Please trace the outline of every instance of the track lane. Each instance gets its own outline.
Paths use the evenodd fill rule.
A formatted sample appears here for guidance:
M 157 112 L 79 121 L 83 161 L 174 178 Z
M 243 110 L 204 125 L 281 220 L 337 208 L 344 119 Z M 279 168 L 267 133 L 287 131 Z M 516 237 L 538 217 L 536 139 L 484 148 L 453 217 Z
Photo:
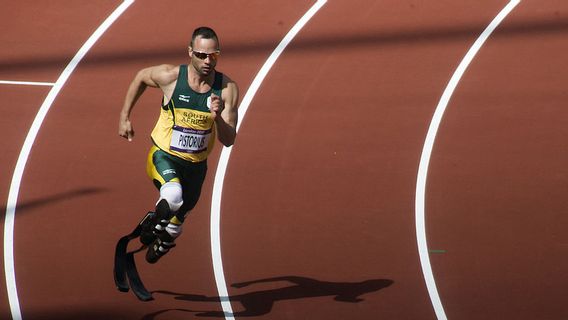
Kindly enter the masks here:
M 448 319 L 438 292 L 430 261 L 430 253 L 443 250 L 430 249 L 427 242 L 426 229 L 425 204 L 428 169 L 438 130 L 443 118 L 446 109 L 455 90 L 469 66 L 488 39 L 513 10 L 519 4 L 520 0 L 511 0 L 495 17 L 488 25 L 472 45 L 452 75 L 440 99 L 433 116 L 426 136 L 418 170 L 416 192 L 416 205 L 415 209 L 417 242 L 422 270 L 431 302 L 436 314 L 437 319 L 443 320 Z
M 255 315 L 273 319 L 295 318 L 315 314 L 323 318 L 366 318 L 426 319 L 435 318 L 424 284 L 418 260 L 413 215 L 415 180 L 423 139 L 433 111 L 445 86 L 455 67 L 479 33 L 494 16 L 496 11 L 473 2 L 450 5 L 443 3 L 424 5 L 396 2 L 363 4 L 364 12 L 341 1 L 332 1 L 278 62 L 253 106 L 247 125 L 242 128 L 240 142 L 235 148 L 227 182 L 234 187 L 225 192 L 224 207 L 231 208 L 231 214 L 226 217 L 223 231 L 227 273 L 234 283 L 267 280 L 258 284 L 229 290 L 236 303 L 237 317 Z M 341 295 L 361 293 L 359 303 L 341 303 Z M 499 9 L 502 2 L 483 2 Z M 486 17 L 480 28 L 474 28 Z
M 79 21 L 85 24 L 80 24 L 76 14 L 86 13 L 94 13 L 100 10 L 104 3 L 80 6 L 75 2 L 68 1 L 65 11 L 45 3 L 38 3 L 31 6 L 21 3 L 12 2 L 5 5 L 0 13 L 0 19 L 10 32 L 5 32 L 0 35 L 0 39 L 4 45 L 0 53 L 0 80 L 34 81 L 47 82 L 55 79 L 66 63 L 74 53 L 75 46 L 81 46 L 82 37 L 92 31 L 89 23 L 95 21 L 98 17 L 91 15 Z M 3 212 L 6 212 L 6 201 L 13 170 L 21 147 L 29 127 L 38 109 L 51 86 L 40 87 L 17 84 L 2 83 L 0 87 L 0 96 L 5 108 L 2 117 L 4 138 L 2 160 L 3 165 L 2 175 L 4 183 L 0 191 L 4 199 Z M 0 318 L 11 319 L 5 280 L 2 281 Z M 21 204 L 21 207 L 32 206 L 37 202 L 32 201 Z M 69 32 L 70 28 L 74 28 L 74 32 Z M 46 56 L 54 59 L 45 60 Z M 4 275 L 4 265 L 2 269 Z
M 186 318 L 192 309 L 219 308 L 218 302 L 203 302 L 195 304 L 171 297 L 176 293 L 215 294 L 210 260 L 207 201 L 202 201 L 186 228 L 185 244 L 163 263 L 155 266 L 140 265 L 140 270 L 149 287 L 169 291 L 155 293 L 157 300 L 150 304 L 140 304 L 133 296 L 120 294 L 115 291 L 111 278 L 113 245 L 117 238 L 127 231 L 155 201 L 155 193 L 144 174 L 145 158 L 149 144 L 144 132 L 149 133 L 155 119 L 159 94 L 149 92 L 135 112 L 135 125 L 138 135 L 133 143 L 127 143 L 116 136 L 116 117 L 128 83 L 138 69 L 149 64 L 185 62 L 185 47 L 192 29 L 201 24 L 212 25 L 226 42 L 225 58 L 219 65 L 220 70 L 229 74 L 245 89 L 263 61 L 309 3 L 297 1 L 295 8 L 289 2 L 271 5 L 275 8 L 282 6 L 273 15 L 257 13 L 266 10 L 264 2 L 249 2 L 246 7 L 248 16 L 242 13 L 228 23 L 227 17 L 244 6 L 236 2 L 211 7 L 209 12 L 190 20 L 186 19 L 189 9 L 172 12 L 171 7 L 138 1 L 97 45 L 75 72 L 53 107 L 34 148 L 22 185 L 24 201 L 38 200 L 36 206 L 27 208 L 16 223 L 18 238 L 16 242 L 17 265 L 23 267 L 18 282 L 26 302 L 23 306 L 24 317 L 54 316 L 65 318 L 99 319 L 104 316 L 134 319 L 160 317 L 163 313 L 169 319 Z M 183 27 L 184 32 L 173 33 L 164 39 L 163 31 L 139 27 L 155 16 L 170 17 L 163 22 L 170 24 L 171 29 Z M 114 82 L 122 85 L 109 85 L 109 68 Z M 59 255 L 57 260 L 49 259 L 55 250 Z M 172 4 L 181 8 L 187 3 L 180 1 Z M 172 270 L 181 270 L 180 276 L 174 278 Z M 209 191 L 205 191 L 202 199 L 210 199 Z M 215 154 L 209 167 L 215 168 Z M 178 54 L 173 53 L 172 48 L 178 48 Z M 211 188 L 209 180 L 204 189 Z
M 4 101 L 4 108 L 3 115 L 0 121 L 2 127 L 5 140 L 3 144 L 3 151 L 0 155 L 0 162 L 3 164 L 0 173 L 0 180 L 2 183 L 0 186 L 0 196 L 2 200 L 2 205 L 0 210 L 5 214 L 8 195 L 13 172 L 21 146 L 25 139 L 26 131 L 22 129 L 30 127 L 37 108 L 42 102 L 49 89 L 42 87 L 36 87 L 32 88 L 19 86 L 7 85 L 2 85 L 0 88 L 0 101 Z M 10 319 L 10 308 L 8 302 L 5 277 L 2 275 L 0 295 L 0 318 L 5 319 Z M 2 263 L 1 274 L 4 275 L 4 265 Z M 2 239 L 4 228 L 2 227 Z M 4 222 L 4 217 L 2 220 L 2 226 Z
M 568 6 L 560 1 L 523 1 L 488 43 L 476 60 L 456 93 L 441 132 L 432 168 L 431 192 L 429 197 L 433 245 L 448 252 L 434 257 L 434 269 L 439 272 L 438 282 L 450 319 L 562 319 L 568 317 L 568 309 L 561 299 L 568 280 L 565 274 L 568 241 L 564 231 L 568 221 L 563 213 L 565 206 L 565 165 L 567 158 L 565 143 L 565 76 L 568 65 L 559 53 L 566 51 L 566 32 L 565 21 Z
M 409 3 L 370 4 L 364 14 L 338 1 L 301 36 L 276 69 L 247 119 L 231 162 L 224 206 L 231 209 L 223 215 L 223 249 L 229 284 L 278 276 L 295 276 L 304 286 L 284 294 L 289 283 L 276 281 L 241 289 L 231 288 L 229 293 L 241 299 L 254 312 L 275 302 L 266 319 L 297 318 L 307 315 L 413 319 L 433 316 L 423 287 L 414 246 L 412 222 L 412 189 L 420 146 L 431 113 L 453 67 L 447 61 L 458 61 L 477 34 L 452 25 L 457 20 L 475 24 L 495 14 L 492 10 L 472 13 L 471 8 L 488 4 L 499 7 L 499 1 L 474 2 L 447 7 L 441 3 L 430 7 Z M 16 251 L 24 253 L 26 299 L 27 315 L 52 314 L 69 318 L 98 319 L 112 316 L 135 319 L 186 318 L 198 310 L 220 310 L 218 304 L 199 295 L 215 297 L 208 247 L 208 189 L 186 230 L 182 253 L 169 257 L 169 264 L 143 270 L 149 282 L 178 292 L 157 294 L 157 303 L 146 305 L 114 292 L 110 278 L 110 251 L 116 239 L 146 210 L 154 194 L 143 174 L 147 140 L 143 135 L 153 124 L 153 107 L 160 95 L 149 94 L 137 111 L 137 140 L 131 144 L 119 143 L 115 134 L 116 108 L 133 73 L 139 67 L 166 60 L 183 62 L 176 53 L 180 43 L 187 43 L 187 35 L 182 32 L 164 37 L 160 31 L 131 27 L 159 16 L 172 16 L 172 12 L 141 0 L 77 71 L 41 134 L 39 148 L 32 155 L 33 168 L 26 173 L 24 202 L 35 204 L 25 209 L 25 226 L 17 233 L 25 235 Z M 278 9 L 279 16 L 261 16 L 254 10 L 265 11 L 260 2 L 248 3 L 240 24 L 222 19 L 244 6 L 235 3 L 214 10 L 216 14 L 185 22 L 190 30 L 195 22 L 214 23 L 223 39 L 239 39 L 228 43 L 222 69 L 247 87 L 260 64 L 307 3 L 297 1 L 295 8 L 283 3 Z M 342 303 L 332 300 L 334 295 L 309 296 L 309 279 L 317 280 L 316 289 L 330 283 L 353 289 L 358 281 L 372 279 L 393 280 L 374 291 L 369 285 L 361 303 Z M 558 215 L 548 215 L 539 225 L 550 233 L 543 235 L 552 247 L 538 256 L 553 256 L 562 266 L 562 221 Z M 552 182 L 562 191 L 561 163 L 549 159 L 547 163 L 554 169 L 538 179 L 542 185 Z M 350 72 L 361 76 L 356 80 L 375 84 L 380 89 L 357 87 L 348 92 L 336 92 Z M 436 245 L 448 243 L 435 237 L 448 232 L 435 214 L 431 227 Z M 170 273 L 172 266 L 183 266 L 184 279 L 159 279 L 157 275 Z M 87 284 L 83 291 L 78 289 L 68 270 L 79 269 Z M 359 133 L 362 128 L 371 128 L 361 140 L 353 142 L 348 134 L 338 135 L 336 129 Z M 527 293 L 524 297 L 552 308 L 547 315 L 564 312 L 559 307 Z M 455 263 L 434 265 L 452 280 L 456 276 Z M 542 134 L 551 140 L 551 151 L 561 147 L 553 127 Z M 112 66 L 112 80 L 125 84 L 109 90 L 108 75 L 96 71 Z M 554 41 L 541 51 L 534 48 L 529 57 L 536 56 L 564 46 Z M 538 274 L 561 270 L 538 263 Z M 559 119 L 554 111 L 540 118 L 540 123 Z M 347 121 L 360 112 L 366 115 L 356 125 Z M 352 64 L 353 49 L 362 53 L 359 64 Z M 464 305 L 457 298 L 449 303 L 454 312 Z M 61 261 L 49 260 L 52 251 L 62 252 Z M 100 210 L 101 203 L 112 203 L 114 212 Z M 49 284 L 36 281 L 42 271 L 48 275 Z M 183 14 L 177 11 L 167 25 L 181 20 Z M 295 87 L 278 87 L 291 81 L 299 81 Z M 344 112 L 345 106 L 357 105 L 357 111 Z M 460 298 L 454 286 L 446 294 Z M 322 123 L 326 125 L 315 136 L 313 129 Z M 108 164 L 109 153 L 121 160 Z M 546 196 L 540 193 L 534 203 L 542 203 Z M 60 295 L 46 296 L 46 287 Z M 293 105 L 290 95 L 301 91 Z M 305 70 L 313 70 L 313 77 L 306 79 Z M 399 73 L 402 65 L 413 73 Z M 88 241 L 69 243 L 68 239 L 84 239 Z M 360 31 L 370 26 L 375 32 L 368 33 Z M 545 81 L 547 75 L 531 71 Z M 369 104 L 368 96 L 381 103 Z M 557 200 L 548 213 L 561 205 Z M 553 283 L 545 282 L 536 292 Z M 532 90 L 530 82 L 521 90 Z M 531 148 L 541 151 L 541 147 L 534 143 Z M 71 254 L 82 253 L 76 261 Z M 307 192 L 298 192 L 299 183 Z M 89 111 L 78 114 L 77 107 Z M 93 145 L 93 140 L 109 143 Z M 61 234 L 61 226 L 71 229 Z M 562 10 L 549 14 L 562 16 Z M 349 19 L 358 16 L 357 24 Z M 270 189 L 267 181 L 277 185 Z M 329 90 L 317 93 L 323 86 Z M 451 184 L 442 187 L 454 190 Z
M 228 320 L 234 319 L 234 314 L 228 292 L 222 258 L 220 227 L 222 192 L 224 184 L 224 179 L 229 161 L 232 148 L 224 148 L 221 153 L 215 174 L 211 204 L 210 231 L 213 267 L 216 284 L 224 316 Z M 266 77 L 283 52 L 301 31 L 320 10 L 326 4 L 327 0 L 318 0 L 304 14 L 295 24 L 272 52 L 255 77 L 249 88 L 244 95 L 239 106 L 239 117 L 242 121 L 237 123 L 236 131 L 238 134 L 241 124 L 245 117 L 251 103 Z

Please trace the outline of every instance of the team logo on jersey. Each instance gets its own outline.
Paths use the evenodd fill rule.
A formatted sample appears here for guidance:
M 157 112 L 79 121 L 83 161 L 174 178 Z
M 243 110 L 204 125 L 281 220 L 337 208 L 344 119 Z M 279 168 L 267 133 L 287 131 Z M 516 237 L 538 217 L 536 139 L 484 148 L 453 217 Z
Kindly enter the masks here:
M 207 97 L 206 105 L 209 110 L 211 109 L 211 96 Z
M 179 100 L 189 103 L 190 96 L 188 95 L 184 95 L 180 94 L 179 96 Z

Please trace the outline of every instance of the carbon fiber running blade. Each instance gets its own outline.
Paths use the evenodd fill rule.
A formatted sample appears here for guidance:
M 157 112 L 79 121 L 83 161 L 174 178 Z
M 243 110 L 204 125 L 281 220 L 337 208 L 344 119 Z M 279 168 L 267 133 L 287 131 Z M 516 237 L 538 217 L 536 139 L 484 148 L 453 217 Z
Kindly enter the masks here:
M 130 288 L 131 288 L 140 300 L 145 301 L 152 300 L 152 296 L 145 288 L 138 274 L 134 260 L 133 255 L 136 252 L 127 253 L 128 245 L 130 241 L 139 237 L 143 227 L 147 225 L 151 219 L 155 216 L 155 212 L 148 212 L 137 225 L 133 231 L 129 234 L 120 238 L 116 246 L 115 250 L 114 271 L 113 269 L 115 284 L 118 290 L 122 292 L 128 292 Z
M 126 275 L 127 269 L 126 271 L 127 247 L 130 240 L 129 236 L 125 236 L 121 238 L 117 243 L 115 251 L 114 270 L 114 278 L 115 284 L 118 290 L 122 292 L 129 292 L 129 287 Z
M 146 289 L 139 276 L 136 266 L 134 258 L 134 254 L 135 253 L 131 252 L 126 254 L 126 272 L 130 286 L 130 287 L 139 300 L 144 301 L 148 301 L 153 300 L 151 293 Z

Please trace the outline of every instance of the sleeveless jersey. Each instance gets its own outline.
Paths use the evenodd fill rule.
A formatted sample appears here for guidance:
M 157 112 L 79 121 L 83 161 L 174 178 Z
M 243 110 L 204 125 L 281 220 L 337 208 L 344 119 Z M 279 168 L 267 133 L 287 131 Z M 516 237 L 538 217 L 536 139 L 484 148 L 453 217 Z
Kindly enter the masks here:
M 211 90 L 205 93 L 198 93 L 191 89 L 187 80 L 188 70 L 188 65 L 180 65 L 178 79 L 172 96 L 167 104 L 162 106 L 159 118 L 151 134 L 152 141 L 157 147 L 170 154 L 185 160 L 193 162 L 200 162 L 206 160 L 213 147 L 215 140 L 215 126 L 209 108 L 211 101 L 210 95 L 214 93 L 221 98 L 223 73 L 216 72 L 214 82 Z

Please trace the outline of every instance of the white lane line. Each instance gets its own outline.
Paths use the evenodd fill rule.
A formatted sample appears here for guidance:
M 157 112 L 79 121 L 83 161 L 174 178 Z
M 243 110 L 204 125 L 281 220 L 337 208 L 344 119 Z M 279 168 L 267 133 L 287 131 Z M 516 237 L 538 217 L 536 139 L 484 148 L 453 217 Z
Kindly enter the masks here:
M 46 82 L 42 82 L 22 81 L 18 81 L 4 80 L 0 80 L 0 84 L 5 85 L 21 85 L 40 86 L 54 86 L 55 84 L 56 83 Z
M 520 2 L 520 0 L 511 0 L 492 21 L 475 42 L 469 50 L 455 71 L 448 84 L 437 106 L 428 130 L 423 149 L 418 170 L 416 191 L 415 206 L 416 233 L 420 260 L 425 281 L 432 305 L 439 320 L 447 319 L 445 312 L 438 293 L 429 258 L 425 227 L 425 194 L 428 169 L 435 138 L 443 116 L 452 95 L 465 71 L 473 59 L 484 43 L 498 26 L 505 18 Z
M 211 212 L 210 226 L 211 246 L 214 274 L 219 295 L 226 320 L 233 320 L 234 318 L 227 290 L 222 261 L 220 234 L 220 224 L 221 206 L 222 190 L 226 171 L 232 147 L 224 148 L 221 153 L 214 181 Z M 250 104 L 264 79 L 278 58 L 285 49 L 298 33 L 307 23 L 323 6 L 328 0 L 318 0 L 292 28 L 275 49 L 264 64 L 256 76 L 244 97 L 239 107 L 240 120 L 237 125 L 237 131 L 238 131 Z
M 48 111 L 60 91 L 74 70 L 82 59 L 95 43 L 112 24 L 135 0 L 125 0 L 97 29 L 89 38 L 79 50 L 64 70 L 46 97 L 37 114 L 27 135 L 23 145 L 13 174 L 8 197 L 4 228 L 4 256 L 5 276 L 8 296 L 11 313 L 13 319 L 18 320 L 22 319 L 20 304 L 17 291 L 13 251 L 14 225 L 17 202 L 21 181 L 28 158 L 37 135 Z

